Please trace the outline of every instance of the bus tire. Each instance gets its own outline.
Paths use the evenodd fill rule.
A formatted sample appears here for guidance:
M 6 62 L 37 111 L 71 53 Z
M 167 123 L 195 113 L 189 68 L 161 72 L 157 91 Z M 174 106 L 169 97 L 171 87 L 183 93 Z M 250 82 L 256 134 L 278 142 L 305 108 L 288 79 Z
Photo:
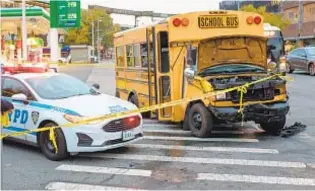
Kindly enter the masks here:
M 131 95 L 128 100 L 128 101 L 132 103 L 138 107 L 139 107 L 138 99 L 137 99 L 135 95 Z
M 130 102 L 137 106 L 139 109 L 139 103 L 137 98 L 134 94 L 130 96 L 128 100 Z M 143 118 L 150 118 L 150 112 L 145 112 L 141 114 Z
M 61 129 L 60 128 L 56 128 L 55 131 L 56 140 L 58 148 L 58 152 L 56 153 L 55 154 L 53 146 L 49 139 L 49 131 L 46 131 L 40 132 L 39 137 L 39 145 L 42 152 L 45 156 L 47 158 L 50 160 L 54 161 L 58 161 L 63 160 L 69 157 L 69 154 L 67 150 L 66 142 L 65 137 Z M 48 122 L 50 123 L 46 123 L 43 127 L 48 127 L 57 126 L 57 124 L 52 122 Z
M 201 103 L 195 103 L 190 109 L 188 115 L 188 123 L 192 134 L 197 137 L 202 138 L 208 137 L 211 133 L 211 131 L 213 127 L 213 117 L 210 111 Z
M 281 120 L 276 122 L 266 123 L 260 123 L 261 128 L 267 133 L 274 136 L 278 136 L 283 128 L 285 127 L 286 121 L 286 116 L 281 116 Z

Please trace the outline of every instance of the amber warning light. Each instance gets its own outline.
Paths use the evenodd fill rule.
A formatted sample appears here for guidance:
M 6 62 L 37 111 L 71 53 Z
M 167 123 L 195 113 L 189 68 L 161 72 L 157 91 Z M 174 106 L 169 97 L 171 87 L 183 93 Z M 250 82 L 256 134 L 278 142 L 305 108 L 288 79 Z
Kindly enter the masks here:
M 175 27 L 184 26 L 185 27 L 189 25 L 189 20 L 187 18 L 179 19 L 181 18 L 176 18 L 173 20 L 173 24 Z
M 262 20 L 261 17 L 257 16 L 256 17 L 250 16 L 249 17 L 248 16 L 246 20 L 248 24 L 253 24 L 253 23 L 257 24 L 257 25 L 261 23 Z

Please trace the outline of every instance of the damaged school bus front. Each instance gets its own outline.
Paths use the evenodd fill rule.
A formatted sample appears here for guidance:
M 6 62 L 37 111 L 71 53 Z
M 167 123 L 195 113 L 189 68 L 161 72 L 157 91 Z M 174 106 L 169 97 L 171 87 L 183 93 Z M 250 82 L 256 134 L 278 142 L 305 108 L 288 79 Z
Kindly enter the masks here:
M 288 100 L 286 88 L 286 81 L 279 77 L 271 79 L 249 86 L 243 95 L 242 102 L 244 106 L 242 112 L 239 112 L 241 100 L 241 92 L 236 90 L 225 93 L 218 94 L 207 100 L 203 100 L 203 105 L 206 109 L 206 111 L 191 105 L 186 115 L 187 119 L 186 124 L 196 136 L 204 137 L 210 134 L 213 123 L 220 121 L 231 122 L 250 121 L 254 121 L 259 124 L 266 131 L 272 134 L 276 134 L 285 126 L 286 116 L 289 110 Z M 235 37 L 231 38 L 225 38 L 210 40 L 202 42 L 198 45 L 198 57 L 195 68 L 196 73 L 190 85 L 195 87 L 198 82 L 205 84 L 201 87 L 207 87 L 208 90 L 203 89 L 203 92 L 228 89 L 265 78 L 271 75 L 267 71 L 266 48 L 266 39 L 259 37 Z M 204 127 L 199 122 L 199 132 L 196 126 L 198 119 L 209 125 Z M 202 111 L 206 113 L 201 115 Z M 185 72 L 187 77 L 188 71 Z M 200 131 L 203 127 L 204 131 Z

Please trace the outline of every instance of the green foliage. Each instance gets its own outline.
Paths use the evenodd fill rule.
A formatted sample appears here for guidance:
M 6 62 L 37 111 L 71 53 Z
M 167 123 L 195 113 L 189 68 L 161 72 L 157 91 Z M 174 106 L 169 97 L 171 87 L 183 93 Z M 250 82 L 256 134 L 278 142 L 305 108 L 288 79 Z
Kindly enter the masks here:
M 254 12 L 262 15 L 264 19 L 264 23 L 268 23 L 272 25 L 273 26 L 279 27 L 282 30 L 287 27 L 287 26 L 291 24 L 291 22 L 289 20 L 285 19 L 282 18 L 280 14 L 278 14 L 266 12 L 266 8 L 267 7 L 263 6 L 256 8 L 252 5 L 251 4 L 246 6 L 241 7 L 242 12 L 243 11 L 250 12 Z
M 99 22 L 99 36 L 101 40 L 101 44 L 105 47 L 111 47 L 113 43 L 113 35 L 114 33 L 119 31 L 120 30 L 120 26 L 115 24 L 114 26 L 110 17 L 106 12 L 101 10 L 94 9 L 92 10 L 81 10 L 81 27 L 79 28 L 75 28 L 69 29 L 65 39 L 65 43 L 68 44 L 92 44 L 92 24 L 94 21 L 94 42 L 96 46 L 97 44 L 97 40 L 98 20 Z

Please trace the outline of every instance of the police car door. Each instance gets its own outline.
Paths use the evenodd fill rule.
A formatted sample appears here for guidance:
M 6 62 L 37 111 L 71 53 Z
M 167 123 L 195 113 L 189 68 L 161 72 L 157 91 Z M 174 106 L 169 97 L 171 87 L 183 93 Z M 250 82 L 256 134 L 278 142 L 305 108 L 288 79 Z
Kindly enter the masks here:
M 21 132 L 26 130 L 26 124 L 28 120 L 31 120 L 27 109 L 28 105 L 27 102 L 22 101 L 15 99 L 12 98 L 13 95 L 20 94 L 24 94 L 28 97 L 30 97 L 29 91 L 25 85 L 20 81 L 16 79 L 9 77 L 4 77 L 3 81 L 2 82 L 2 94 L 3 98 L 8 98 L 8 100 L 12 102 L 14 106 L 14 111 L 9 115 L 10 119 L 10 126 L 7 128 L 3 128 L 3 133 L 10 133 Z M 26 140 L 26 135 L 15 136 L 14 138 L 20 139 L 22 140 Z

